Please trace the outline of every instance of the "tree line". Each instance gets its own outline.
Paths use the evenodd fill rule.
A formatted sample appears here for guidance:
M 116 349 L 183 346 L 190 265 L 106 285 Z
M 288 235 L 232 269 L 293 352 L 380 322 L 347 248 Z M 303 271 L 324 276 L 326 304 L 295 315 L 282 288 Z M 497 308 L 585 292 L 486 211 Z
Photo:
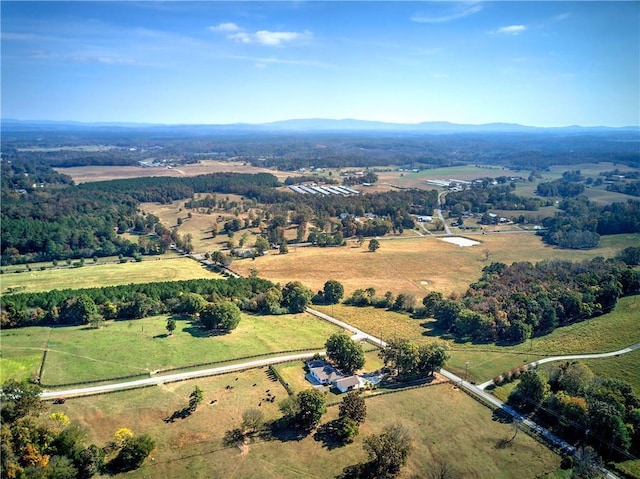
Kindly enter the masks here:
M 244 311 L 267 314 L 301 313 L 311 302 L 313 293 L 298 281 L 289 282 L 282 288 L 266 280 L 254 277 L 213 280 L 206 279 L 138 284 L 73 290 L 55 290 L 38 293 L 21 293 L 2 296 L 0 304 L 0 325 L 5 328 L 41 325 L 67 325 L 90 324 L 97 327 L 105 320 L 135 319 L 162 314 L 184 314 L 199 317 L 202 324 L 209 329 L 231 324 L 237 325 L 236 316 L 227 303 L 233 304 Z

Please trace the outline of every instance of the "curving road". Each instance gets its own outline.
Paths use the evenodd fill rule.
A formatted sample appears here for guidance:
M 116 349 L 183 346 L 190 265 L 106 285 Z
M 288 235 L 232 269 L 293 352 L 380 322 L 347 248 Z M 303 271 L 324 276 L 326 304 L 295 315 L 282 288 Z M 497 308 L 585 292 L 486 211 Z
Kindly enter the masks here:
M 550 357 L 538 360 L 526 365 L 533 368 L 546 363 L 557 361 L 565 361 L 581 359 L 596 359 L 617 356 L 631 352 L 640 348 L 640 343 L 638 343 L 617 351 L 604 353 L 582 354 L 558 356 Z M 493 384 L 493 380 L 490 380 L 483 383 L 478 386 L 481 390 Z

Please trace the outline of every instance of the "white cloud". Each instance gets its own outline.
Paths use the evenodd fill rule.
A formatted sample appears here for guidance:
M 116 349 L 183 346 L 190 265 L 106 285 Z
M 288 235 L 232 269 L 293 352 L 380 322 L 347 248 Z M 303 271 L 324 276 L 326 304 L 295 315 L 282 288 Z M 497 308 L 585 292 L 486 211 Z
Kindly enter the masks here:
M 265 30 L 261 30 L 254 33 L 240 32 L 229 35 L 227 38 L 234 40 L 239 43 L 243 43 L 247 44 L 254 43 L 270 46 L 279 46 L 286 43 L 310 39 L 313 35 L 310 31 L 298 32 L 274 32 Z
M 221 32 L 223 33 L 236 32 L 242 29 L 237 25 L 236 24 L 231 22 L 226 22 L 228 23 L 222 23 L 216 26 L 210 26 L 209 25 L 208 30 L 212 32 Z
M 526 30 L 528 28 L 524 25 L 511 25 L 507 26 L 501 27 L 494 31 L 494 33 L 498 34 L 513 35 L 518 35 Z
M 220 57 L 235 60 L 252 62 L 255 67 L 267 66 L 273 64 L 296 65 L 300 66 L 323 67 L 331 67 L 332 65 L 319 61 L 304 59 L 306 60 L 291 59 L 287 59 L 275 57 L 258 57 L 235 55 L 229 55 Z
M 560 14 L 553 17 L 552 20 L 555 21 L 562 21 L 567 19 L 570 17 L 570 13 L 566 12 L 561 14 Z
M 136 63 L 134 59 L 118 57 L 108 56 L 92 56 L 76 55 L 71 57 L 71 60 L 82 63 L 100 63 L 104 64 L 125 65 L 131 65 Z
M 444 23 L 462 18 L 477 13 L 483 9 L 480 1 L 463 1 L 461 2 L 432 2 L 431 6 L 445 5 L 445 8 L 440 8 L 435 11 L 426 13 L 422 12 L 417 13 L 411 16 L 411 20 L 418 23 Z
M 280 46 L 287 43 L 312 39 L 313 33 L 307 30 L 303 32 L 279 31 L 260 30 L 255 32 L 248 32 L 243 28 L 231 22 L 223 23 L 216 26 L 209 26 L 208 30 L 215 33 L 225 33 L 227 39 L 233 40 L 238 43 L 249 44 L 258 44 L 270 46 Z

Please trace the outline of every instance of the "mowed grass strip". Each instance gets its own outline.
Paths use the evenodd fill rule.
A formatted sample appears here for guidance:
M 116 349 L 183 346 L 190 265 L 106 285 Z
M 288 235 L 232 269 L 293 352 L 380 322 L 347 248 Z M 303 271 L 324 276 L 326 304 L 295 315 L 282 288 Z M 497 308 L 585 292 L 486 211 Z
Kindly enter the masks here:
M 483 344 L 463 343 L 452 340 L 444 341 L 449 345 L 451 357 L 446 366 L 447 369 L 461 376 L 468 374 L 468 380 L 483 382 L 505 371 L 542 358 L 556 355 L 609 352 L 625 348 L 640 341 L 640 297 L 626 297 L 620 299 L 615 310 L 605 315 L 557 329 L 553 333 L 513 346 L 498 346 L 494 344 Z M 414 320 L 409 315 L 369 307 L 361 308 L 342 305 L 333 306 L 317 306 L 318 309 L 386 341 L 393 339 L 408 339 L 419 344 L 439 340 L 438 331 L 434 329 L 432 320 Z
M 413 438 L 414 449 L 400 477 L 425 477 L 434 461 L 445 462 L 453 466 L 460 476 L 482 479 L 511 478 L 533 478 L 558 469 L 560 458 L 526 435 L 520 433 L 509 447 L 501 449 L 498 445 L 513 435 L 512 427 L 492 420 L 491 411 L 449 384 L 403 391 L 366 399 L 367 418 L 353 444 L 335 448 L 329 447 L 312 434 L 293 440 L 279 439 L 251 441 L 242 448 L 222 446 L 225 431 L 238 427 L 242 420 L 242 412 L 250 408 L 260 408 L 268 421 L 281 417 L 276 405 L 287 395 L 281 385 L 268 379 L 265 368 L 245 372 L 93 397 L 69 399 L 65 405 L 52 406 L 52 410 L 65 412 L 71 419 L 89 429 L 88 441 L 101 444 L 112 439 L 114 432 L 121 427 L 129 427 L 136 433 L 148 433 L 157 441 L 157 447 L 141 469 L 127 473 L 132 478 L 201 477 L 247 479 L 267 477 L 334 479 L 345 467 L 367 460 L 361 442 L 367 435 L 380 433 L 385 425 L 399 423 L 408 428 Z M 197 384 L 204 392 L 204 401 L 191 417 L 166 424 L 164 419 L 187 405 L 189 394 Z M 337 418 L 338 407 L 331 407 L 322 419 L 323 424 Z M 268 401 L 269 395 L 277 397 L 274 402 Z
M 244 315 L 237 329 L 228 334 L 210 336 L 196 324 L 188 320 L 177 320 L 177 328 L 169 338 L 165 329 L 167 316 L 152 317 L 139 320 L 108 322 L 102 329 L 96 330 L 85 327 L 61 327 L 52 329 L 42 382 L 48 385 L 64 384 L 85 381 L 100 381 L 123 376 L 148 373 L 159 370 L 236 359 L 276 352 L 301 349 L 322 350 L 326 339 L 340 328 L 304 313 L 297 315 L 267 316 Z M 30 327 L 19 331 L 28 331 Z
M 366 245 L 361 248 L 355 247 L 350 241 L 346 247 L 322 248 L 289 246 L 289 253 L 285 255 L 271 254 L 251 260 L 235 260 L 231 267 L 243 275 L 249 275 L 252 269 L 257 269 L 259 276 L 281 284 L 297 279 L 315 291 L 320 290 L 328 279 L 338 280 L 344 285 L 346 294 L 351 294 L 355 289 L 373 287 L 381 297 L 388 290 L 396 295 L 401 292 L 411 292 L 420 299 L 431 291 L 439 291 L 446 295 L 452 292 L 464 292 L 470 284 L 480 278 L 483 268 L 492 262 L 502 262 L 506 264 L 523 261 L 536 262 L 551 259 L 561 259 L 575 261 L 590 259 L 597 256 L 612 257 L 623 248 L 640 242 L 640 234 L 609 236 L 603 238 L 601 247 L 590 250 L 571 250 L 559 249 L 543 244 L 539 236 L 532 233 L 499 233 L 495 234 L 464 234 L 482 244 L 469 247 L 460 247 L 431 236 L 379 240 L 382 246 L 374 253 L 368 252 Z
M 94 265 L 87 261 L 85 266 L 74 268 L 64 268 L 52 270 L 26 272 L 2 275 L 2 291 L 6 292 L 9 288 L 22 288 L 21 291 L 29 293 L 47 291 L 54 289 L 75 289 L 139 283 L 185 280 L 207 278 L 213 279 L 222 278 L 222 276 L 207 269 L 200 263 L 189 258 L 176 258 L 172 255 L 165 259 L 161 257 L 155 257 L 139 262 L 115 263 Z

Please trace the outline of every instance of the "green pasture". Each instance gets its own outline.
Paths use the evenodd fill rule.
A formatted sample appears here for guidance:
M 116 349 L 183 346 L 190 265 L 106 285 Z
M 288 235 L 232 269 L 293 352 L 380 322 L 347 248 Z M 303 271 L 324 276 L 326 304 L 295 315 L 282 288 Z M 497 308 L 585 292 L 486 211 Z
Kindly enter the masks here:
M 301 437 L 283 436 L 250 440 L 242 447 L 222 445 L 224 432 L 240 425 L 243 410 L 259 407 L 268 422 L 281 416 L 276 405 L 287 395 L 280 384 L 269 379 L 264 368 L 244 372 L 92 397 L 70 399 L 63 405 L 51 406 L 52 410 L 64 412 L 74 421 L 89 429 L 88 440 L 99 445 L 112 439 L 114 432 L 121 427 L 129 427 L 136 433 L 148 433 L 157 441 L 157 447 L 141 469 L 126 474 L 130 478 L 198 477 L 246 479 L 261 477 L 330 479 L 337 476 L 346 467 L 366 460 L 361 441 L 368 435 L 381 432 L 384 426 L 398 422 L 408 428 L 413 438 L 414 449 L 400 478 L 425 477 L 434 461 L 449 463 L 462 476 L 481 479 L 534 478 L 558 471 L 560 458 L 525 434 L 519 434 L 510 447 L 501 448 L 500 443 L 513 435 L 511 426 L 492 420 L 491 411 L 449 384 L 402 391 L 366 399 L 367 418 L 353 444 L 344 446 L 323 442 L 322 435 L 313 433 Z M 187 405 L 189 394 L 197 384 L 204 392 L 204 401 L 190 417 L 167 424 L 164 419 Z M 337 417 L 338 407 L 330 407 L 321 423 L 327 423 Z M 276 402 L 267 401 L 268 395 L 276 396 Z
M 176 258 L 175 255 L 159 256 L 139 262 L 132 261 L 125 263 L 99 263 L 94 265 L 92 261 L 86 261 L 84 266 L 76 268 L 66 268 L 39 270 L 35 268 L 31 270 L 18 273 L 5 273 L 0 276 L 1 292 L 5 293 L 11 289 L 18 289 L 22 292 L 38 292 L 56 289 L 73 289 L 98 287 L 136 283 L 145 283 L 163 281 L 173 281 L 206 278 L 216 279 L 223 276 L 212 272 L 198 262 L 186 257 Z
M 36 354 L 41 359 L 44 348 L 48 349 L 42 380 L 43 384 L 52 385 L 89 381 L 103 381 L 119 377 L 139 374 L 146 375 L 157 370 L 245 358 L 251 356 L 298 349 L 323 350 L 325 340 L 339 328 L 306 314 L 297 315 L 265 316 L 244 315 L 237 329 L 226 335 L 209 335 L 197 325 L 188 320 L 178 320 L 174 334 L 169 337 L 165 329 L 167 316 L 161 316 L 129 321 L 110 321 L 101 329 L 97 330 L 86 327 L 24 328 L 2 332 L 3 369 L 5 358 L 31 365 Z M 19 375 L 20 371 L 14 363 L 8 362 L 12 375 Z

